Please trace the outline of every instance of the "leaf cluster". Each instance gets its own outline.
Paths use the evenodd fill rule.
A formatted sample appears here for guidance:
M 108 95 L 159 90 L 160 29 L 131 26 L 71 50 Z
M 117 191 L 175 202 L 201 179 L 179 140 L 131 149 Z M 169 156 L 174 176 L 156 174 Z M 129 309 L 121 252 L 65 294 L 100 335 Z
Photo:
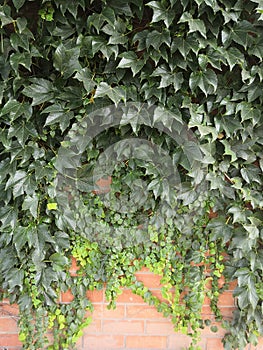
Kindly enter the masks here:
M 237 302 L 237 308 L 231 320 L 222 320 L 228 332 L 224 340 L 225 349 L 243 349 L 247 343 L 256 344 L 258 336 L 262 335 L 263 299 L 262 284 L 263 262 L 263 187 L 263 122 L 262 111 L 263 67 L 262 2 L 241 0 L 234 3 L 228 0 L 128 0 L 56 0 L 46 1 L 4 0 L 0 6 L 0 274 L 1 296 L 19 304 L 20 312 L 20 337 L 25 349 L 71 349 L 89 320 L 84 321 L 86 310 L 93 308 L 86 296 L 86 289 L 101 289 L 106 282 L 106 296 L 112 308 L 122 287 L 129 287 L 166 316 L 171 316 L 176 329 L 192 336 L 195 343 L 198 339 L 198 330 L 205 325 L 200 312 L 205 295 L 210 297 L 212 309 L 219 321 L 218 296 L 236 278 L 238 285 L 234 292 Z M 160 302 L 134 275 L 143 266 L 164 276 L 162 293 L 166 302 Z M 57 304 L 59 292 L 72 289 L 74 300 L 68 305 Z M 100 192 L 101 188 L 93 185 L 104 176 L 111 176 L 111 191 Z M 99 133 L 93 128 L 94 112 L 113 106 L 121 115 L 95 113 Z M 77 261 L 79 270 L 76 276 L 69 275 L 72 255 Z M 142 139 L 134 154 L 130 139 Z M 54 337 L 53 344 L 49 344 L 46 334 L 52 328 Z M 223 275 L 226 283 L 223 288 L 219 282 Z M 207 287 L 211 280 L 212 290 Z

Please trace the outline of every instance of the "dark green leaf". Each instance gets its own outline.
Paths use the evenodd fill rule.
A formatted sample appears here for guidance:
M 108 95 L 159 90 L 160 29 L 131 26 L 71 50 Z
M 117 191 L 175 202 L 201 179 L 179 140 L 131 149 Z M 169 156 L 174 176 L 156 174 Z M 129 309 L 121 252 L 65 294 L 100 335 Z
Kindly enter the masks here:
M 69 78 L 75 72 L 81 70 L 81 66 L 78 60 L 79 58 L 80 53 L 80 49 L 79 47 L 75 47 L 70 49 L 66 48 L 63 44 L 60 44 L 57 48 L 54 54 L 54 66 L 61 74 L 65 79 Z
M 17 11 L 24 5 L 25 1 L 26 0 L 12 0 L 13 3 Z
M 42 78 L 38 79 L 36 78 L 32 78 L 31 81 L 31 85 L 28 86 L 23 89 L 23 94 L 28 97 L 32 98 L 33 100 L 32 106 L 36 105 L 41 104 L 47 101 L 53 101 L 54 97 L 54 88 L 52 82 L 48 80 Z

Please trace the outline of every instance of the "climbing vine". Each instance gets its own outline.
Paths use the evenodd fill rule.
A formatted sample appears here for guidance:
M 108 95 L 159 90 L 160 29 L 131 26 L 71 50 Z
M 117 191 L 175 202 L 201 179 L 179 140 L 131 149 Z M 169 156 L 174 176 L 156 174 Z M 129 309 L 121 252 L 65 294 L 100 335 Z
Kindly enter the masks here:
M 202 328 L 210 323 L 200 314 L 204 298 L 208 295 L 214 315 L 228 331 L 223 341 L 226 349 L 242 349 L 249 343 L 256 344 L 259 336 L 263 336 L 263 297 L 262 284 L 263 262 L 263 185 L 263 129 L 262 106 L 263 9 L 261 1 L 240 0 L 234 3 L 227 0 L 186 0 L 130 1 L 56 0 L 46 1 L 4 0 L 0 3 L 0 160 L 0 295 L 19 305 L 20 338 L 25 349 L 72 349 L 91 319 L 84 316 L 93 306 L 86 296 L 86 291 L 104 288 L 110 307 L 115 307 L 115 300 L 125 286 L 172 320 L 175 329 L 191 336 L 193 341 L 190 348 L 195 349 Z M 237 307 L 231 320 L 223 318 L 218 307 L 218 298 L 232 280 L 238 280 L 234 295 L 237 301 Z M 162 277 L 162 302 L 136 278 L 135 274 L 144 266 Z M 59 293 L 70 289 L 75 297 L 67 306 L 58 302 Z M 73 276 L 70 272 L 71 258 L 77 259 L 78 271 Z M 102 182 L 110 183 L 104 188 Z

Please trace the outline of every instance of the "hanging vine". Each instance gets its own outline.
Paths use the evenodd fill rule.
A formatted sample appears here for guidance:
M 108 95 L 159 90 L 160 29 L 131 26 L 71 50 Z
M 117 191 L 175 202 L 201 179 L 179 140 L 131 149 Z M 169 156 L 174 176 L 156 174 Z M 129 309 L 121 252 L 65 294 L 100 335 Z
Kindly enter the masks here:
M 70 1 L 60 0 L 44 1 L 6 0 L 0 4 L 0 104 L 0 275 L 1 297 L 19 305 L 20 338 L 25 349 L 72 349 L 91 319 L 85 317 L 86 311 L 94 308 L 86 296 L 86 291 L 100 289 L 106 284 L 106 296 L 110 307 L 115 307 L 116 298 L 126 286 L 172 320 L 176 330 L 192 336 L 191 349 L 195 349 L 203 326 L 209 324 L 209 320 L 202 319 L 201 309 L 205 297 L 209 296 L 214 314 L 228 332 L 223 341 L 226 349 L 243 349 L 247 343 L 256 344 L 258 337 L 263 335 L 262 321 L 263 221 L 262 173 L 263 169 L 262 68 L 263 45 L 262 26 L 262 10 L 260 1 L 237 0 L 234 5 L 228 0 L 96 1 L 88 0 Z M 234 295 L 238 301 L 232 320 L 223 319 L 218 306 L 218 298 L 232 280 L 238 280 Z M 162 276 L 162 295 L 165 301 L 161 301 L 134 276 L 143 266 Z M 60 292 L 72 290 L 75 299 L 65 306 L 57 302 Z M 76 275 L 70 275 L 71 258 L 75 258 L 78 266 Z M 103 179 L 110 180 L 110 186 L 102 187 Z

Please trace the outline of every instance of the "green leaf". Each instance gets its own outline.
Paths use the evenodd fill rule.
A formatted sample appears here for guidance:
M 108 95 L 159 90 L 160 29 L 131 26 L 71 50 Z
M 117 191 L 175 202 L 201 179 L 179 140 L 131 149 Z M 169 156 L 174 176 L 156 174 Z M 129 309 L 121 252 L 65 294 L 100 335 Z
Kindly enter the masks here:
M 17 285 L 22 291 L 23 285 L 24 272 L 22 269 L 14 268 L 10 270 L 9 269 L 8 275 L 8 279 L 9 286 L 11 290 L 12 291 Z
M 131 51 L 127 52 L 125 52 L 119 55 L 120 58 L 121 56 L 121 60 L 118 65 L 117 68 L 131 68 L 134 77 L 141 69 L 142 69 L 145 63 L 145 60 L 143 59 L 139 59 L 135 53 Z
M 10 38 L 10 42 L 13 48 L 17 51 L 19 51 L 19 47 L 24 49 L 29 52 L 29 38 L 32 38 L 32 34 L 30 35 L 14 33 L 12 33 Z
M 49 106 L 42 111 L 42 113 L 48 113 L 48 116 L 45 123 L 45 126 L 50 125 L 52 125 L 58 122 L 60 126 L 61 131 L 64 132 L 69 125 L 70 124 L 70 120 L 74 117 L 74 113 L 66 108 L 64 104 L 62 104 L 56 103 L 58 104 L 53 104 Z
M 237 160 L 237 158 L 236 154 L 231 148 L 231 146 L 227 140 L 221 140 L 220 142 L 224 145 L 225 149 L 225 150 L 224 154 L 226 155 L 230 155 L 231 157 L 231 162 L 233 162 Z
M 7 11 L 11 9 L 10 8 L 9 6 L 0 6 L 0 21 L 1 27 L 2 27 L 11 23 L 13 23 L 14 20 L 13 19 L 10 15 L 10 12 L 12 11 Z
M 18 217 L 18 213 L 16 209 L 16 208 L 7 205 L 4 207 L 0 208 L 0 221 L 2 222 L 1 229 L 3 229 L 9 226 L 10 226 L 13 228 L 15 227 Z
M 170 7 L 168 7 L 164 5 L 159 1 L 152 1 L 146 4 L 153 10 L 152 24 L 163 20 L 167 28 L 171 25 L 173 21 L 175 16 L 175 12 L 171 11 Z
M 161 45 L 165 43 L 169 48 L 170 46 L 171 40 L 169 31 L 168 30 L 164 30 L 161 32 L 156 31 L 158 30 L 154 30 L 149 32 L 146 38 L 146 47 L 148 50 L 150 46 L 154 47 L 156 49 L 154 50 L 159 50 L 161 46 Z
M 184 78 L 183 80 L 183 76 L 182 72 L 177 73 L 173 72 L 171 72 L 164 66 L 160 66 L 155 69 L 151 76 L 157 77 L 161 77 L 161 79 L 160 84 L 158 88 L 164 88 L 170 85 L 173 85 L 175 92 L 179 90 L 181 88 Z
M 186 141 L 182 146 L 183 153 L 187 158 L 189 160 L 190 164 L 192 164 L 194 160 L 202 161 L 204 156 L 203 155 L 199 146 L 199 144 L 192 141 Z
M 192 91 L 195 91 L 198 87 L 203 91 L 206 96 L 209 94 L 213 93 L 216 91 L 218 82 L 217 77 L 217 76 L 213 70 L 209 69 L 205 70 L 207 71 L 196 71 L 192 72 L 190 76 L 189 85 Z
M 70 49 L 66 48 L 63 44 L 60 44 L 57 48 L 54 54 L 54 66 L 61 74 L 64 78 L 64 79 L 68 79 L 69 77 L 73 75 L 74 72 L 81 70 L 81 66 L 78 60 L 80 55 L 80 48 L 76 46 L 76 47 Z
M 198 41 L 194 36 L 190 34 L 185 38 L 182 36 L 178 36 L 172 39 L 171 52 L 173 53 L 177 50 L 179 51 L 184 58 L 185 59 L 186 59 L 190 51 L 192 51 L 197 55 L 198 52 L 201 48 L 199 45 Z
M 24 247 L 28 240 L 28 229 L 27 227 L 19 226 L 15 228 L 13 235 L 13 242 L 15 246 L 15 247 L 19 254 L 20 254 L 22 248 Z
M 92 51 L 93 57 L 97 52 L 101 51 L 104 56 L 105 56 L 108 61 L 112 55 L 113 53 L 115 57 L 115 59 L 118 55 L 119 50 L 118 45 L 109 45 L 108 43 L 103 37 L 99 36 L 93 36 L 92 39 Z
M 69 261 L 67 257 L 59 253 L 53 253 L 49 258 L 52 263 L 59 269 L 57 270 L 63 270 L 68 265 Z
M 250 119 L 252 120 L 254 125 L 260 120 L 260 111 L 258 108 L 254 108 L 252 104 L 244 101 L 241 101 L 243 102 L 237 104 L 236 112 L 240 111 L 241 119 L 242 123 L 243 122 Z
M 2 107 L 0 115 L 3 116 L 7 114 L 10 114 L 14 116 L 11 119 L 15 120 L 17 118 L 21 115 L 20 111 L 21 105 L 18 101 L 11 99 Z
M 238 49 L 234 47 L 229 47 L 228 49 L 223 51 L 223 53 L 225 56 L 228 63 L 230 67 L 230 69 L 231 71 L 236 64 L 242 66 L 244 62 L 244 56 L 242 52 Z
M 100 97 L 108 96 L 115 104 L 116 105 L 121 101 L 126 101 L 126 97 L 125 90 L 123 87 L 117 86 L 112 88 L 112 87 L 105 82 L 101 82 L 103 83 L 100 83 L 96 90 L 95 97 L 94 95 L 95 98 Z
M 17 11 L 24 5 L 25 1 L 26 0 L 12 0 L 13 3 Z
M 83 84 L 87 93 L 90 93 L 95 86 L 96 85 L 93 79 L 93 77 L 91 71 L 86 67 L 77 72 L 74 77 L 76 79 L 79 81 L 83 82 Z
M 233 214 L 233 223 L 239 222 L 244 223 L 246 222 L 246 215 L 245 210 L 241 208 L 236 206 L 233 206 L 229 208 L 228 212 L 232 214 Z
M 53 101 L 54 97 L 54 89 L 53 84 L 51 81 L 41 78 L 40 79 L 36 78 L 32 78 L 31 80 L 30 78 L 31 83 L 32 84 L 26 87 L 22 91 L 24 95 L 33 99 L 32 106 L 38 105 L 43 103 L 47 101 Z
M 10 126 L 8 134 L 8 138 L 16 137 L 18 141 L 21 146 L 25 146 L 26 141 L 31 137 L 35 137 L 38 135 L 36 130 L 32 123 L 30 122 L 25 122 L 23 119 L 23 121 L 19 123 L 17 122 L 14 123 Z
M 51 203 L 51 202 L 47 204 L 47 209 L 50 210 L 57 210 L 57 203 Z
M 251 239 L 255 239 L 259 237 L 259 230 L 256 226 L 252 225 L 243 225 L 243 226 L 248 233 L 249 234 L 249 238 Z
M 31 54 L 29 53 L 24 52 L 22 53 L 15 53 L 11 54 L 10 58 L 10 62 L 11 66 L 15 71 L 17 74 L 18 72 L 19 65 L 21 65 L 23 66 L 30 71 L 31 71 L 31 65 L 32 63 L 31 58 Z
M 246 49 L 249 44 L 250 44 L 252 40 L 252 36 L 255 32 L 254 30 L 254 26 L 249 22 L 245 20 L 239 22 L 234 24 L 233 28 L 231 28 L 230 37 L 233 40 L 237 43 L 244 47 Z
M 181 17 L 178 23 L 184 23 L 186 22 L 189 26 L 189 33 L 195 32 L 199 32 L 206 40 L 206 29 L 205 25 L 203 21 L 199 19 L 194 19 L 190 13 L 188 12 L 184 12 Z
M 29 195 L 25 197 L 22 207 L 22 210 L 29 210 L 33 217 L 36 218 L 37 218 L 38 212 L 38 207 L 39 199 L 36 193 L 35 193 L 31 196 L 29 196 Z

